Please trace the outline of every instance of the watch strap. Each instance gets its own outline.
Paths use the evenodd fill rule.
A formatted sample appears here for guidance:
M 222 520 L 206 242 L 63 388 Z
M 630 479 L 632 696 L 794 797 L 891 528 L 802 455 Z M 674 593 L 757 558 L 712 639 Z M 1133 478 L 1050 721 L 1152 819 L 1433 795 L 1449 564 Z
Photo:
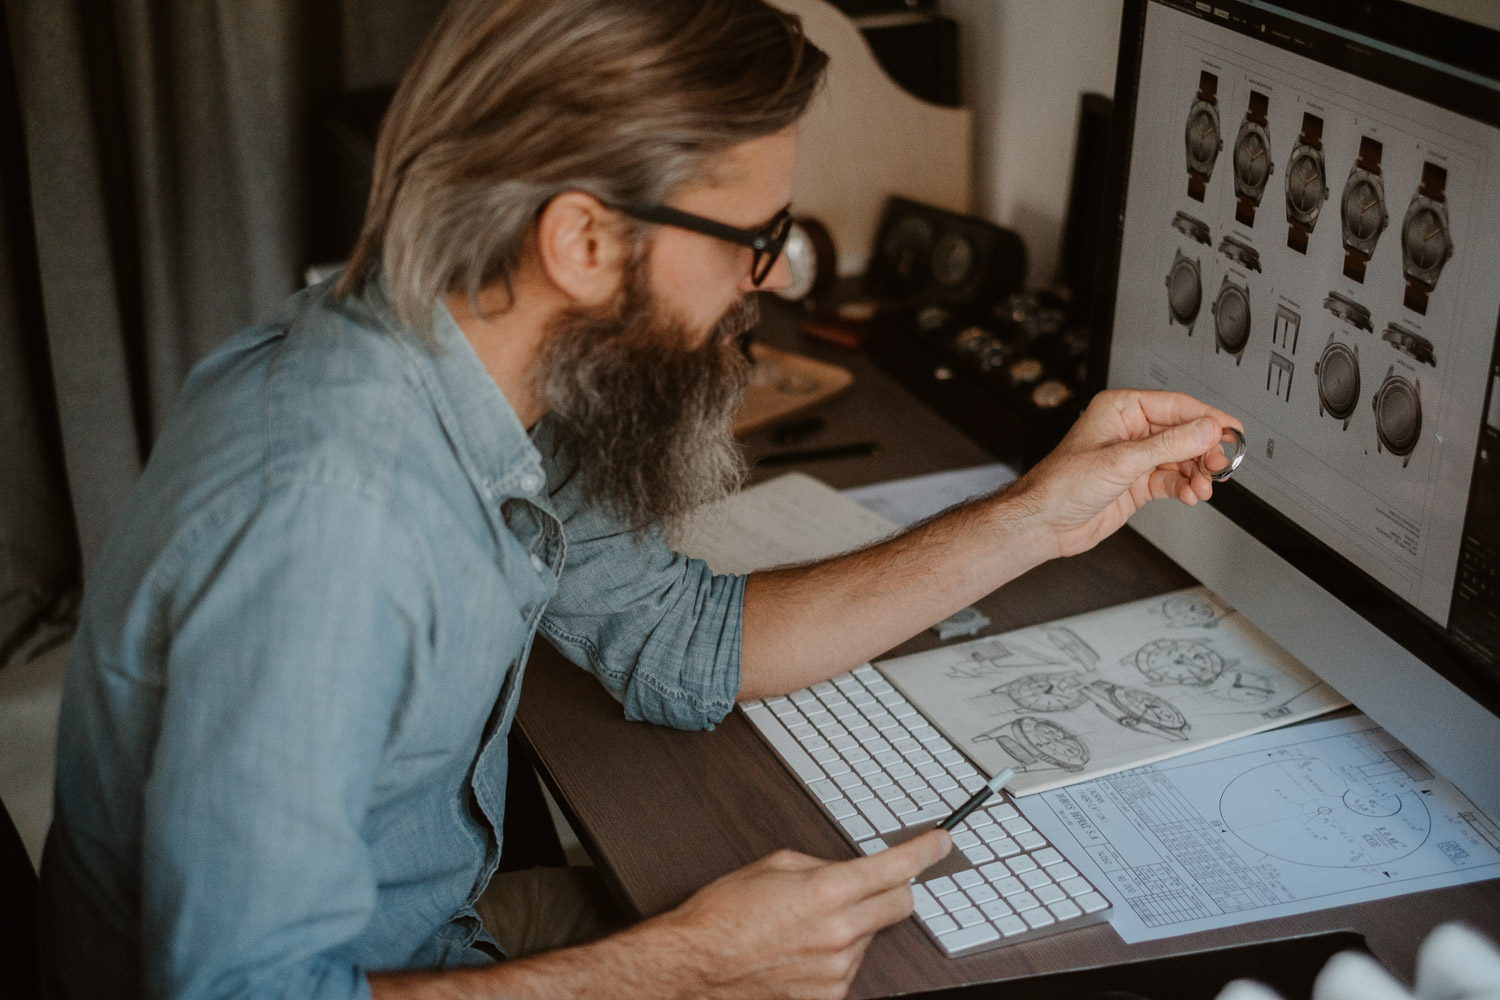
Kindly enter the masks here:
M 1189 197 L 1200 202 L 1205 200 L 1207 177 L 1199 172 L 1189 170 L 1189 176 L 1188 191 Z
M 1446 180 L 1446 169 L 1429 162 L 1425 162 L 1419 187 L 1419 193 L 1437 202 L 1442 202 L 1446 199 L 1444 195 Z
M 1263 127 L 1267 125 L 1268 98 L 1265 94 L 1252 90 L 1246 115 L 1247 119 Z
M 1217 82 L 1217 76 L 1203 69 L 1200 73 L 1200 81 L 1198 93 L 1198 98 L 1212 104 L 1216 104 Z
M 1324 124 L 1322 118 L 1309 112 L 1304 112 L 1301 133 L 1301 141 L 1321 151 L 1321 138 Z
M 1358 167 L 1372 173 L 1379 173 L 1383 148 L 1383 144 L 1367 136 L 1362 136 L 1357 161 Z
M 1237 193 L 1236 200 L 1236 210 L 1235 217 L 1237 222 L 1249 227 L 1253 227 L 1257 203 L 1247 195 Z
M 1415 277 L 1407 276 L 1404 300 L 1404 306 L 1420 314 L 1425 315 L 1427 311 L 1428 299 L 1433 287 Z
M 1345 276 L 1361 283 L 1364 282 L 1366 267 L 1368 259 L 1362 252 L 1346 246 L 1343 272 Z
M 1288 247 L 1302 254 L 1306 254 L 1310 232 L 1309 228 L 1302 222 L 1294 220 L 1289 223 L 1287 242 Z

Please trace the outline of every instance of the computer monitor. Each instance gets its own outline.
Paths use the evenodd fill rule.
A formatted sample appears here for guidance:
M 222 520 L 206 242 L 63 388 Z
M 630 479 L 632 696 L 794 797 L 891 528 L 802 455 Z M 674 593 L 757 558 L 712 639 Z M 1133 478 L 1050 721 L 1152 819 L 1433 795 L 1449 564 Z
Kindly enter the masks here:
M 1107 385 L 1183 390 L 1243 418 L 1249 448 L 1243 465 L 1208 505 L 1150 504 L 1131 525 L 1233 605 L 1492 814 L 1500 811 L 1500 363 L 1500 34 L 1392 0 L 1348 4 L 1306 0 L 1126 0 L 1110 154 L 1110 209 L 1096 305 Z

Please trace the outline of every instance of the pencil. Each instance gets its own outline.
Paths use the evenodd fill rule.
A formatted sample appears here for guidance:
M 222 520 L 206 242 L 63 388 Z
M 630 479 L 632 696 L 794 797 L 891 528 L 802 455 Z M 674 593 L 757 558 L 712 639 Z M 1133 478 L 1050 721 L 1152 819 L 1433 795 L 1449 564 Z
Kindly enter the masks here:
M 950 832 L 970 814 L 995 793 L 999 791 L 1015 776 L 1014 769 L 1006 768 L 997 774 L 982 788 L 957 808 L 952 814 L 942 821 L 936 826 Z

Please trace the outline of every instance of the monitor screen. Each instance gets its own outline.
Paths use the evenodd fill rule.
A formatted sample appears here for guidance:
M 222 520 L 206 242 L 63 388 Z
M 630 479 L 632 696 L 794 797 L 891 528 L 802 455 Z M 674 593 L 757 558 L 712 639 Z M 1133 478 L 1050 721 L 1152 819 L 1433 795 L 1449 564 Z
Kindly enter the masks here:
M 1351 5 L 1183 0 L 1138 0 L 1127 7 L 1117 94 L 1112 176 L 1120 186 L 1104 305 L 1108 385 L 1180 389 L 1237 415 L 1246 423 L 1247 455 L 1233 482 L 1216 490 L 1215 509 L 1490 712 L 1500 712 L 1500 224 L 1500 50 L 1495 34 L 1397 3 L 1378 3 L 1354 13 L 1310 13 Z

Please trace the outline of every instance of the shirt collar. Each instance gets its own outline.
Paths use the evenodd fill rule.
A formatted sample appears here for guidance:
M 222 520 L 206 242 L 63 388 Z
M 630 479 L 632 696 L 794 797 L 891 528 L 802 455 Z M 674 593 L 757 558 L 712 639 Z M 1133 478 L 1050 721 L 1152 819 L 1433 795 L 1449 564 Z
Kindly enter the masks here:
M 540 455 L 510 403 L 484 365 L 441 298 L 433 305 L 431 343 L 425 342 L 399 322 L 387 299 L 383 274 L 369 283 L 383 318 L 417 365 L 446 433 L 470 476 L 479 487 L 497 501 L 519 496 L 533 498 L 542 492 L 546 479 Z

